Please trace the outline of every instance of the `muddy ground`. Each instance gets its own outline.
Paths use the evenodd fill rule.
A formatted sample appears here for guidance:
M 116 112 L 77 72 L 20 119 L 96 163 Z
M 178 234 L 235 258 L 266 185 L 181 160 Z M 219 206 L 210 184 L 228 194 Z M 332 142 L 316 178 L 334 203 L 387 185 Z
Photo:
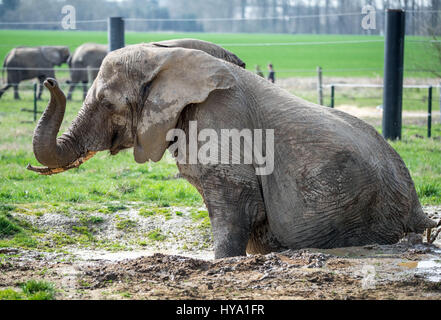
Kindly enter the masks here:
M 28 279 L 38 279 L 53 282 L 57 288 L 56 299 L 437 299 L 441 299 L 441 238 L 438 229 L 432 231 L 433 244 L 428 244 L 425 237 L 410 234 L 398 244 L 385 246 L 375 245 L 324 250 L 313 249 L 291 250 L 278 253 L 214 260 L 210 238 L 204 248 L 189 248 L 176 245 L 176 239 L 170 236 L 144 248 L 136 245 L 128 245 L 126 249 L 109 251 L 89 246 L 70 245 L 53 252 L 7 248 L 0 249 L 3 258 L 0 264 L 0 289 L 7 287 L 17 288 L 18 284 Z M 96 234 L 108 242 L 118 238 L 124 243 L 135 243 L 130 241 L 157 224 L 165 223 L 165 217 L 155 216 L 142 217 L 143 222 L 138 221 L 138 230 L 133 233 L 124 231 L 124 236 L 110 232 L 113 216 L 102 222 L 101 233 L 98 229 Z M 184 213 L 168 220 L 189 237 L 180 241 L 201 239 L 200 228 L 193 228 L 199 223 Z M 434 220 L 441 221 L 441 207 L 428 207 L 424 209 Z M 56 230 L 56 226 L 66 228 L 63 221 L 49 218 L 41 220 L 50 225 L 49 230 Z M 135 220 L 133 209 L 118 213 L 118 219 L 129 215 Z

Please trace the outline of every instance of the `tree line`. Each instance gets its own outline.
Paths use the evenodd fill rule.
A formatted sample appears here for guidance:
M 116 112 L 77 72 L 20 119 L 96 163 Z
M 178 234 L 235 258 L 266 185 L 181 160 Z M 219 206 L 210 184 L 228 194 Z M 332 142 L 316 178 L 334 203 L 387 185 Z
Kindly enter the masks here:
M 225 1 L 211 0 L 126 0 L 117 1 L 101 0 L 0 0 L 0 22 L 59 21 L 63 18 L 61 8 L 67 4 L 75 6 L 77 20 L 96 20 L 105 19 L 110 16 L 119 16 L 135 19 L 158 19 L 154 21 L 126 21 L 126 30 L 141 31 L 178 31 L 201 32 L 248 32 L 320 34 L 383 34 L 385 19 L 384 11 L 387 8 L 402 8 L 407 10 L 407 35 L 427 35 L 430 29 L 435 29 L 440 19 L 441 1 L 437 0 L 273 0 L 229 0 Z M 362 7 L 370 5 L 376 9 L 376 28 L 368 31 L 361 27 Z M 18 25 L 9 25 L 1 24 L 1 28 L 40 29 L 61 29 L 61 24 Z M 83 30 L 106 30 L 106 23 L 80 23 L 77 28 Z M 214 21 L 209 19 L 220 19 Z

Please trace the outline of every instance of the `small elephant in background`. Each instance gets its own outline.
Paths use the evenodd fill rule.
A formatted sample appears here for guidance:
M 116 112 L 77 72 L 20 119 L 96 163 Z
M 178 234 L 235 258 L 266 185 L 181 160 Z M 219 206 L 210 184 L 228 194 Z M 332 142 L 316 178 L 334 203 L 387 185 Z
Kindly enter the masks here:
M 55 78 L 53 66 L 59 66 L 67 61 L 70 55 L 69 47 L 65 46 L 42 46 L 38 47 L 18 47 L 11 50 L 4 59 L 3 68 L 7 70 L 7 82 L 5 86 L 0 89 L 0 98 L 11 85 L 14 89 L 14 98 L 19 100 L 18 86 L 21 81 L 36 78 L 39 80 L 39 84 L 38 99 L 41 99 L 44 79 L 51 77 Z
M 72 93 L 78 83 L 83 83 L 83 99 L 85 99 L 87 92 L 87 82 L 93 82 L 97 75 L 102 62 L 108 52 L 108 45 L 89 43 L 85 43 L 77 48 L 72 56 L 68 60 L 69 67 L 71 68 L 70 73 L 71 77 L 69 90 L 67 96 L 67 100 L 72 100 Z M 145 44 L 152 47 L 175 48 L 179 47 L 183 48 L 200 50 L 229 62 L 233 63 L 245 69 L 245 63 L 234 54 L 215 44 L 201 40 L 186 38 L 185 39 L 167 40 Z M 88 72 L 90 72 L 90 80 L 89 77 Z
M 88 90 L 87 84 L 88 82 L 92 83 L 96 76 L 103 60 L 108 52 L 108 45 L 92 43 L 85 43 L 77 48 L 67 61 L 70 69 L 70 81 L 67 82 L 70 84 L 67 99 L 71 101 L 73 92 L 77 84 L 82 84 L 83 90 L 83 99 L 85 98 Z

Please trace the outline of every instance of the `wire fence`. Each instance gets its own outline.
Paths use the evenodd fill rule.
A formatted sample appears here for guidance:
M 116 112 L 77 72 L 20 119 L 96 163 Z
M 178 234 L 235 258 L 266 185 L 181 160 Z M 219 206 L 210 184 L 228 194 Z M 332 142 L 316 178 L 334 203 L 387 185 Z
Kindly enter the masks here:
M 370 40 L 349 40 L 327 41 L 309 41 L 287 42 L 270 42 L 260 43 L 256 42 L 252 43 L 216 43 L 220 46 L 231 47 L 254 47 L 277 46 L 306 46 L 329 45 L 335 45 L 358 44 L 384 43 L 384 39 L 372 39 Z M 415 40 L 408 39 L 405 43 L 431 44 L 436 43 L 441 43 L 441 40 L 425 39 L 427 40 Z M 4 47 L 13 48 L 23 46 L 21 45 L 17 46 L 17 44 L 6 44 L 2 43 L 0 47 Z M 65 46 L 65 44 L 41 44 L 40 46 Z M 75 47 L 76 47 L 84 43 L 79 43 L 77 44 L 70 44 Z M 37 47 L 35 46 L 29 45 L 24 47 Z M 136 43 L 128 43 L 128 45 L 134 44 Z M 99 44 L 105 44 L 104 42 Z

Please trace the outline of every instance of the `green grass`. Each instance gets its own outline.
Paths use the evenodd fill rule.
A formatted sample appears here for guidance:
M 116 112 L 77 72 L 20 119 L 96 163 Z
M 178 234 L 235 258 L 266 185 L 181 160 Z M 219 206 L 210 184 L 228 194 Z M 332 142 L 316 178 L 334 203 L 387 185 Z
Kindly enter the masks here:
M 426 133 L 417 126 L 405 126 L 406 134 L 401 141 L 390 142 L 391 144 L 399 153 L 405 162 L 413 178 L 418 195 L 422 204 L 441 204 L 441 139 L 441 125 L 436 125 L 434 129 L 434 135 L 438 140 L 422 138 Z
M 7 236 L 13 235 L 20 232 L 21 228 L 11 221 L 12 220 L 12 216 L 8 214 L 0 214 L 0 238 Z
M 208 217 L 208 211 L 204 210 L 202 210 L 192 209 L 190 212 L 190 216 L 191 216 L 193 220 L 198 221 L 196 220 L 201 220 Z
M 166 236 L 162 234 L 160 229 L 155 229 L 147 234 L 147 236 L 150 240 L 157 241 L 162 241 L 166 239 Z
M 0 290 L 0 300 L 54 300 L 55 292 L 55 288 L 53 284 L 49 282 L 40 280 L 29 280 L 20 285 L 20 291 L 15 290 L 11 288 L 8 288 Z
M 12 216 L 11 211 L 15 210 L 14 206 L 0 204 L 0 247 L 17 247 L 34 248 L 38 245 L 34 235 L 39 231 L 32 227 L 26 222 Z
M 257 63 L 266 71 L 266 65 L 270 62 L 274 64 L 276 70 L 309 70 L 309 72 L 278 72 L 276 77 L 306 76 L 315 75 L 316 66 L 322 66 L 326 75 L 347 76 L 381 76 L 383 72 L 384 43 L 380 42 L 316 45 L 312 43 L 324 42 L 370 40 L 384 40 L 379 36 L 327 35 L 260 34 L 221 34 L 199 33 L 148 33 L 126 32 L 126 45 L 132 44 L 180 38 L 194 38 L 214 42 L 235 53 L 247 63 L 247 69 L 253 69 Z M 35 46 L 40 45 L 68 45 L 71 51 L 85 42 L 107 43 L 107 32 L 59 31 L 0 30 L 0 38 L 3 45 L 0 49 L 0 58 L 4 57 L 9 50 L 19 45 Z M 423 38 L 407 37 L 405 63 L 405 69 L 421 68 L 420 62 L 426 63 L 432 55 L 430 48 L 427 44 L 410 41 Z M 240 46 L 240 44 L 252 44 L 254 43 L 273 43 L 273 46 Z M 305 45 L 288 46 L 276 44 L 293 42 L 310 43 Z M 405 76 L 426 76 L 422 73 L 408 72 Z M 357 69 L 360 71 L 336 71 L 336 69 Z
M 118 230 L 127 231 L 133 230 L 136 226 L 137 225 L 136 221 L 126 218 L 121 218 L 118 216 L 116 216 L 117 221 L 115 225 L 115 226 Z

